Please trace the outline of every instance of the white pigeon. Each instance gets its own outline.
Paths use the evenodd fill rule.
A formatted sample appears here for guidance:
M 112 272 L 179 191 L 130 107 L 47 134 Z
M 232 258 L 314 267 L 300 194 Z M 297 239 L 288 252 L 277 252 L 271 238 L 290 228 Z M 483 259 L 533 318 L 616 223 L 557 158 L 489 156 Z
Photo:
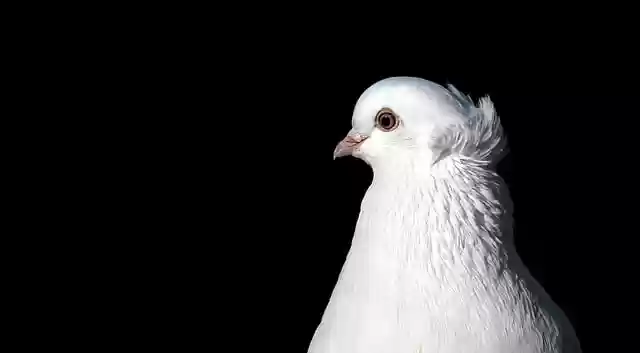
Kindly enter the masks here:
M 503 154 L 507 142 L 490 98 L 482 98 L 477 104 L 450 85 L 446 88 L 426 80 L 410 77 L 393 77 L 376 82 L 361 95 L 354 109 L 351 130 L 335 149 L 334 157 L 352 155 L 366 162 L 374 171 L 373 180 L 364 198 L 351 247 L 335 288 L 308 350 L 313 353 L 577 353 L 582 351 L 573 328 L 564 314 L 525 267 L 515 250 L 512 238 L 511 202 L 506 185 L 493 168 Z

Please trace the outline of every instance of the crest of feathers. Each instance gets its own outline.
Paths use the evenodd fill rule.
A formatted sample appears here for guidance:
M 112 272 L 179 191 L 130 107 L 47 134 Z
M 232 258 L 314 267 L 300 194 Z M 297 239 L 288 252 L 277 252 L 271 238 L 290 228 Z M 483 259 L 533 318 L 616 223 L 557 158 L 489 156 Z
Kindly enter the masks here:
M 432 147 L 440 153 L 434 163 L 449 155 L 454 156 L 486 165 L 495 166 L 508 151 L 506 136 L 492 102 L 488 96 L 482 97 L 476 105 L 470 97 L 462 93 L 452 85 L 447 85 L 448 92 L 454 103 L 460 110 L 465 118 L 461 123 L 445 127 L 443 131 L 439 131 Z

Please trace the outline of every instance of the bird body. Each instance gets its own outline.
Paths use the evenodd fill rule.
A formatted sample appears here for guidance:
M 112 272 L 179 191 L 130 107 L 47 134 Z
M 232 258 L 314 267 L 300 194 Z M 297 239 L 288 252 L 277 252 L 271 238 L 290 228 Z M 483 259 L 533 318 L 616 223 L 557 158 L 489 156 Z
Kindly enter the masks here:
M 355 106 L 351 138 L 336 149 L 337 155 L 347 153 L 362 159 L 374 168 L 374 179 L 363 200 L 351 247 L 336 286 L 309 348 L 310 353 L 580 353 L 580 347 L 571 325 L 561 310 L 531 275 L 516 253 L 512 239 L 511 201 L 505 183 L 491 168 L 499 159 L 506 144 L 501 127 L 490 100 L 485 97 L 478 106 L 451 86 L 447 89 L 422 79 L 402 77 L 382 80 L 365 91 Z

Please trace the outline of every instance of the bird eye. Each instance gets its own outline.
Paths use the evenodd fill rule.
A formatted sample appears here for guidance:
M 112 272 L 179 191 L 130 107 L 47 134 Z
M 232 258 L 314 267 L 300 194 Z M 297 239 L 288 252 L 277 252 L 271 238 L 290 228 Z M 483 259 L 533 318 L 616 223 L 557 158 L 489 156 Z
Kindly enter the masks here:
M 392 131 L 397 128 L 399 120 L 394 113 L 386 109 L 382 109 L 377 115 L 375 121 L 376 126 L 382 130 L 386 132 Z

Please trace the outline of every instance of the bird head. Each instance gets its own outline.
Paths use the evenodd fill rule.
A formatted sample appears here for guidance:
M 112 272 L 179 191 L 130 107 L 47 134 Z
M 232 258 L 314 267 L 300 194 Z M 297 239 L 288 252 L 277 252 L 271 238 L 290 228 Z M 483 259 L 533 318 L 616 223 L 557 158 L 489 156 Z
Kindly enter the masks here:
M 389 166 L 400 163 L 420 161 L 424 165 L 430 166 L 451 155 L 455 155 L 476 160 L 481 163 L 496 162 L 496 152 L 501 151 L 505 141 L 500 124 L 488 97 L 483 98 L 477 107 L 469 97 L 462 94 L 452 86 L 447 88 L 423 79 L 411 77 L 392 77 L 378 81 L 365 90 L 359 98 L 354 109 L 352 119 L 352 129 L 334 150 L 334 158 L 351 155 L 368 163 L 375 169 L 382 165 Z

